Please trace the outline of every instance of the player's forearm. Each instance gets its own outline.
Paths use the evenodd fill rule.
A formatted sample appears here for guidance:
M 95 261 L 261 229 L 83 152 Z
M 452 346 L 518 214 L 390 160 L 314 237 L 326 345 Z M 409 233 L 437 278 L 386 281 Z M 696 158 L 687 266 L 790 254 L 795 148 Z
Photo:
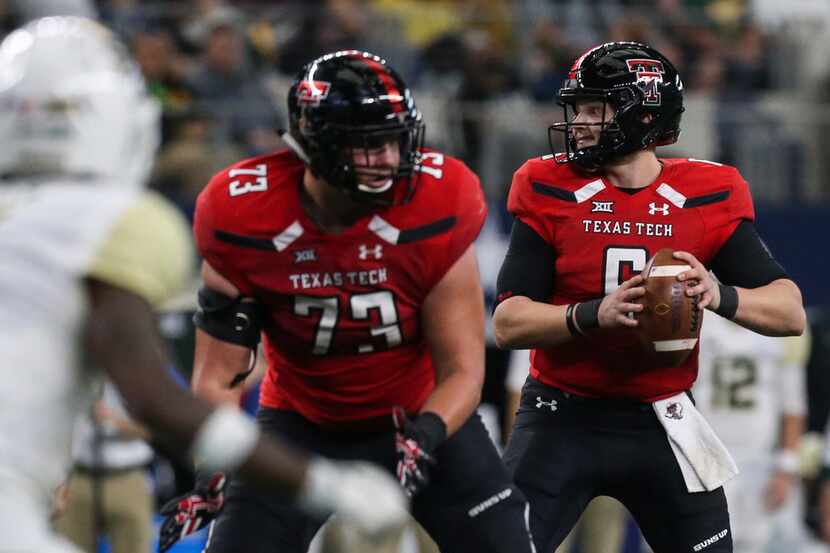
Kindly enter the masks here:
M 504 301 L 496 308 L 493 318 L 493 326 L 496 343 L 500 349 L 525 349 L 551 347 L 573 339 L 565 321 L 566 306 L 556 306 L 535 301 L 523 296 L 515 296 Z
M 786 450 L 797 451 L 801 437 L 804 432 L 805 422 L 805 418 L 803 415 L 789 414 L 785 414 L 782 416 L 780 448 Z
M 433 412 L 440 416 L 447 427 L 447 435 L 450 436 L 460 428 L 472 414 L 480 402 L 483 382 L 483 359 L 482 361 L 482 370 L 478 371 L 481 375 L 476 375 L 474 371 L 456 371 L 439 381 L 432 393 L 427 399 L 421 410 L 423 412 Z
M 804 310 L 800 291 L 793 281 L 786 279 L 780 279 L 755 289 L 737 288 L 738 296 L 738 308 L 733 320 L 742 326 L 768 336 L 780 336 L 801 335 L 804 331 L 806 324 L 806 315 Z
M 224 383 L 214 380 L 194 380 L 192 384 L 192 389 L 195 395 L 215 405 L 230 405 L 239 406 L 245 388 L 241 384 L 231 387 Z
M 94 407 L 94 411 L 96 419 L 99 423 L 107 423 L 113 426 L 122 437 L 131 438 L 149 440 L 151 436 L 146 427 L 126 416 L 109 408 L 104 402 L 99 400 Z
M 194 394 L 214 404 L 220 404 L 239 405 L 244 389 L 243 382 L 237 382 L 237 376 L 248 372 L 251 359 L 251 350 L 247 348 L 219 340 L 197 329 L 193 373 L 191 384 Z

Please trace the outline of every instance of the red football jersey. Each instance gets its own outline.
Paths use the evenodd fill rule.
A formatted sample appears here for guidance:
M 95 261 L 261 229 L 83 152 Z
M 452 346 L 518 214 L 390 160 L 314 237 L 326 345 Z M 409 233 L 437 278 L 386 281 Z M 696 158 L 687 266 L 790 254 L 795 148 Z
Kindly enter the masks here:
M 642 270 L 647 260 L 663 247 L 691 252 L 706 266 L 743 219 L 754 220 L 754 211 L 748 186 L 735 168 L 711 162 L 689 159 L 661 159 L 664 168 L 653 184 L 632 194 L 625 192 L 599 176 L 587 177 L 576 172 L 570 164 L 557 164 L 552 155 L 529 160 L 515 173 L 508 201 L 508 211 L 532 228 L 551 245 L 556 254 L 554 291 L 548 302 L 555 305 L 564 305 L 602 297 Z M 636 341 L 628 329 L 603 330 L 552 348 L 534 350 L 531 354 L 531 375 L 545 383 L 579 395 L 595 397 L 620 397 L 654 401 L 690 388 L 697 375 L 697 347 L 682 366 L 675 368 L 644 368 Z
M 259 398 L 262 406 L 292 410 L 317 423 L 350 421 L 388 415 L 395 404 L 416 413 L 434 388 L 435 376 L 429 349 L 420 327 L 421 304 L 434 286 L 475 239 L 486 217 L 486 207 L 478 178 L 459 160 L 425 149 L 416 191 L 409 202 L 368 215 L 340 234 L 322 233 L 301 207 L 300 188 L 305 165 L 289 150 L 242 161 L 217 174 L 198 198 L 194 227 L 198 248 L 204 259 L 243 293 L 263 304 L 268 314 L 263 330 L 269 365 Z

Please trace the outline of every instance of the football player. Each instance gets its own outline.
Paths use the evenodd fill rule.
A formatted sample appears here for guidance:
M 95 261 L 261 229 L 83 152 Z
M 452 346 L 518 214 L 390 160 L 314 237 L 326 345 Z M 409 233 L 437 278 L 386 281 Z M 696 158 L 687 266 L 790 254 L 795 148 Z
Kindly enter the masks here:
M 290 149 L 244 160 L 218 173 L 198 197 L 194 228 L 203 261 L 193 383 L 197 394 L 219 403 L 236 404 L 255 348 L 262 333 L 269 364 L 262 387 L 257 418 L 261 428 L 308 449 L 342 459 L 369 459 L 394 472 L 412 498 L 412 513 L 444 551 L 530 552 L 532 548 L 525 519 L 527 503 L 513 484 L 479 417 L 473 413 L 480 399 L 484 368 L 483 301 L 473 243 L 484 221 L 486 208 L 478 179 L 464 164 L 438 151 L 422 148 L 423 124 L 412 95 L 401 77 L 381 57 L 361 51 L 338 51 L 311 61 L 299 73 L 287 94 L 291 129 L 282 135 Z M 304 552 L 325 518 L 308 516 L 287 503 L 281 495 L 235 479 L 230 484 L 225 507 L 212 528 L 207 552 Z
M 806 408 L 805 380 L 810 341 L 807 333 L 799 337 L 769 338 L 750 331 L 719 316 L 708 316 L 701 330 L 698 378 L 693 389 L 698 406 L 734 456 L 741 471 L 740 475 L 725 485 L 736 551 L 750 553 L 764 553 L 773 535 L 777 534 L 777 542 L 794 544 L 800 537 L 800 532 L 791 528 L 791 521 L 801 521 L 798 493 L 800 477 L 799 448 Z
M 499 303 L 494 312 L 495 336 L 503 348 L 531 348 L 531 367 L 505 460 L 531 504 L 531 529 L 539 551 L 551 551 L 561 542 L 592 497 L 605 494 L 621 501 L 636 519 L 651 547 L 659 553 L 705 550 L 712 552 L 732 551 L 731 533 L 722 483 L 736 473 L 735 463 L 686 395 L 697 373 L 697 350 L 677 368 L 654 366 L 643 353 L 636 337 L 636 318 L 645 291 L 638 273 L 660 248 L 670 247 L 685 265 L 675 278 L 691 282 L 687 293 L 705 308 L 759 332 L 774 335 L 801 335 L 806 322 L 800 291 L 761 242 L 753 223 L 754 214 L 748 186 L 736 169 L 706 160 L 657 158 L 655 147 L 677 141 L 683 109 L 683 84 L 672 63 L 656 50 L 643 44 L 622 42 L 599 45 L 577 58 L 559 95 L 566 117 L 548 132 L 564 131 L 565 152 L 531 159 L 515 173 L 507 204 L 515 217 L 510 246 L 499 277 Z M 716 284 L 706 267 L 713 269 L 722 283 Z
M 50 17 L 33 22 L 7 35 L 0 48 L 0 132 L 4 143 L 0 156 L 0 318 L 0 358 L 6 368 L 0 387 L 0 548 L 4 551 L 48 553 L 80 552 L 50 530 L 49 520 L 52 495 L 68 471 L 72 423 L 91 406 L 93 383 L 99 372 L 85 367 L 104 368 L 121 393 L 133 415 L 148 426 L 168 452 L 190 453 L 212 468 L 237 469 L 263 485 L 284 491 L 317 513 L 335 509 L 371 533 L 398 526 L 406 515 L 406 501 L 395 479 L 366 464 L 347 466 L 302 455 L 271 438 L 263 438 L 255 425 L 234 409 L 216 408 L 182 390 L 169 375 L 152 308 L 186 282 L 192 267 L 192 245 L 186 222 L 170 204 L 142 188 L 158 142 L 159 108 L 147 94 L 138 69 L 109 31 L 93 21 L 74 17 Z M 207 502 L 187 501 L 195 514 L 207 510 Z

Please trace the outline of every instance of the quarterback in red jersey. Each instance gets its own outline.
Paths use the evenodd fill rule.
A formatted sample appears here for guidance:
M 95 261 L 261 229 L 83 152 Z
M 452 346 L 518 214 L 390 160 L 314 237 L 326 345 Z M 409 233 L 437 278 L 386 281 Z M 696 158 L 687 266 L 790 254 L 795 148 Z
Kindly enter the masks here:
M 478 178 L 460 161 L 422 147 L 423 124 L 408 87 L 381 57 L 358 51 L 341 51 L 318 58 L 304 68 L 289 91 L 290 131 L 282 135 L 290 149 L 240 162 L 217 174 L 198 198 L 194 229 L 203 265 L 193 386 L 198 394 L 218 402 L 237 402 L 253 350 L 262 334 L 268 362 L 257 418 L 262 428 L 306 448 L 335 458 L 371 460 L 394 472 L 412 499 L 412 513 L 444 551 L 532 551 L 526 515 L 527 503 L 512 482 L 475 411 L 483 380 L 483 302 L 473 245 L 487 212 Z M 208 544 L 208 553 L 278 551 L 305 553 L 312 537 L 325 519 L 308 516 L 281 497 L 240 481 L 233 481 Z
M 669 246 L 685 264 L 677 280 L 697 281 L 688 294 L 699 297 L 699 308 L 713 311 L 757 332 L 773 335 L 801 334 L 806 321 L 800 291 L 762 243 L 753 224 L 754 212 L 748 186 L 736 169 L 706 160 L 657 158 L 654 147 L 677 141 L 683 109 L 682 82 L 671 62 L 653 48 L 633 42 L 598 45 L 576 60 L 558 97 L 565 110 L 565 122 L 552 125 L 550 132 L 564 131 L 566 152 L 530 160 L 515 173 L 507 204 L 515 218 L 510 246 L 499 276 L 499 302 L 494 312 L 494 330 L 501 348 L 532 348 L 531 367 L 505 460 L 531 504 L 531 529 L 539 551 L 552 551 L 564 538 L 590 500 L 602 494 L 618 498 L 636 518 L 649 544 L 658 553 L 693 551 L 725 552 L 733 550 L 722 483 L 737 472 L 733 460 L 695 408 L 689 391 L 697 373 L 697 349 L 680 367 L 651 367 L 632 333 L 638 322 L 629 314 L 643 309 L 636 301 L 646 293 L 639 273 L 658 250 Z

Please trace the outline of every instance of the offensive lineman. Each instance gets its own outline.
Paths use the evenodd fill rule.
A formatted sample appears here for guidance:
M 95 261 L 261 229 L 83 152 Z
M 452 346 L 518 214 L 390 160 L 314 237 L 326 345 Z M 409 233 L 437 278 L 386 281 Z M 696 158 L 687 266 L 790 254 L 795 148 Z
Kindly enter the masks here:
M 345 459 L 370 459 L 388 468 L 412 496 L 412 513 L 443 551 L 526 553 L 532 550 L 526 522 L 527 504 L 509 477 L 475 409 L 480 399 L 484 368 L 483 303 L 473 244 L 487 214 L 478 178 L 458 160 L 421 147 L 423 128 L 420 114 L 404 81 L 381 57 L 358 51 L 341 51 L 317 58 L 303 68 L 287 94 L 291 130 L 282 137 L 292 148 L 243 161 L 217 174 L 198 198 L 194 228 L 203 261 L 193 386 L 198 394 L 213 401 L 235 404 L 262 330 L 269 366 L 260 392 L 259 426 L 310 450 Z M 225 506 L 211 530 L 207 552 L 306 553 L 311 538 L 325 520 L 300 513 L 277 494 L 233 480 Z
M 108 30 L 91 20 L 73 17 L 50 17 L 33 22 L 7 36 L 0 46 L 0 176 L 0 324 L 0 357 L 5 365 L 0 416 L 0 551 L 19 553 L 69 553 L 79 551 L 50 530 L 49 518 L 53 493 L 68 471 L 72 424 L 79 413 L 89 408 L 95 371 L 81 368 L 89 366 L 105 368 L 133 413 L 154 431 L 156 440 L 171 452 L 191 453 L 213 468 L 228 470 L 237 468 L 263 485 L 284 491 L 315 512 L 337 511 L 371 533 L 399 525 L 405 517 L 405 500 L 395 480 L 367 465 L 344 465 L 305 457 L 270 438 L 262 438 L 254 425 L 232 409 L 211 407 L 181 390 L 168 375 L 151 308 L 184 284 L 193 256 L 186 224 L 174 208 L 142 187 L 158 141 L 158 107 L 147 95 L 138 70 Z M 205 506 L 192 504 L 197 513 Z

